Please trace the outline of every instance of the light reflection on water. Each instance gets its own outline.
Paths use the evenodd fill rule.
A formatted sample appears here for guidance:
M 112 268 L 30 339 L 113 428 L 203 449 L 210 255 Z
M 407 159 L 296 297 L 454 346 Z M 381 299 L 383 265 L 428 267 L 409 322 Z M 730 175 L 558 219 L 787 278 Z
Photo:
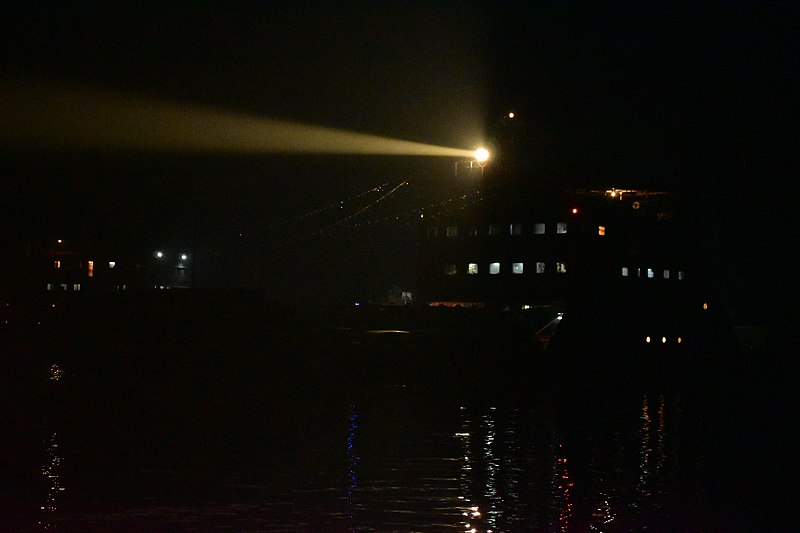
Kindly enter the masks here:
M 48 484 L 30 521 L 42 529 L 74 531 L 131 529 L 205 530 L 226 527 L 267 531 L 437 531 L 482 532 L 519 531 L 624 531 L 658 527 L 679 514 L 683 525 L 703 522 L 702 490 L 697 490 L 703 467 L 701 445 L 682 435 L 682 429 L 698 422 L 679 409 L 679 393 L 668 390 L 632 390 L 601 396 L 542 386 L 542 377 L 519 395 L 500 388 L 473 395 L 463 390 L 431 390 L 413 385 L 385 387 L 379 382 L 365 392 L 329 387 L 323 391 L 300 384 L 285 390 L 284 376 L 276 379 L 271 368 L 210 379 L 205 370 L 183 368 L 168 377 L 158 376 L 167 366 L 130 365 L 124 372 L 76 374 L 68 361 L 52 362 L 44 379 L 53 387 L 53 401 L 45 403 L 47 437 L 33 446 L 46 453 L 42 473 Z

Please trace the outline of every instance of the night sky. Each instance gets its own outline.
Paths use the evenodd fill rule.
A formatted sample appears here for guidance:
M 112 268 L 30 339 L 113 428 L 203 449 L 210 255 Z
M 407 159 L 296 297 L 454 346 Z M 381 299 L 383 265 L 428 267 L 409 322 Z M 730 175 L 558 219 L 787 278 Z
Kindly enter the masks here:
M 794 156 L 789 113 L 795 103 L 798 7 L 792 2 L 513 2 L 339 3 L 203 2 L 115 7 L 69 2 L 6 7 L 2 32 L 2 87 L 69 85 L 122 91 L 146 98 L 321 125 L 459 148 L 473 148 L 503 113 L 514 109 L 525 126 L 529 176 L 583 184 L 680 188 L 694 194 L 698 230 L 725 299 L 741 322 L 756 322 L 774 303 L 766 293 L 769 265 L 782 255 L 775 217 Z M 107 152 L 22 145 L 15 138 L 7 116 L 2 116 L 5 237 L 11 247 L 35 233 L 98 231 L 145 247 L 179 240 L 207 250 L 209 257 L 236 257 L 245 262 L 278 265 L 268 270 L 208 280 L 213 284 L 259 282 L 280 296 L 310 298 L 322 286 L 333 301 L 372 296 L 392 286 L 412 283 L 414 266 L 401 264 L 412 241 L 406 233 L 409 226 L 382 224 L 380 230 L 337 227 L 324 238 L 315 232 L 338 219 L 295 218 L 357 196 L 375 186 L 409 183 L 374 209 L 373 221 L 468 190 L 469 186 L 452 180 L 452 158 L 349 156 L 321 157 L 258 154 Z M 372 233 L 389 235 L 383 250 Z

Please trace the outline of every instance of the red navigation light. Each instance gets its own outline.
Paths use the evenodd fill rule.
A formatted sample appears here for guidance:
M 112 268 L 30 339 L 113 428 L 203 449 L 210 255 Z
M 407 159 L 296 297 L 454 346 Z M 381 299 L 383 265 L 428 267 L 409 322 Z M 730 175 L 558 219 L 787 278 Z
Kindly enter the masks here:
M 571 210 L 571 213 L 574 215 L 578 214 L 579 211 L 577 207 L 573 207 Z

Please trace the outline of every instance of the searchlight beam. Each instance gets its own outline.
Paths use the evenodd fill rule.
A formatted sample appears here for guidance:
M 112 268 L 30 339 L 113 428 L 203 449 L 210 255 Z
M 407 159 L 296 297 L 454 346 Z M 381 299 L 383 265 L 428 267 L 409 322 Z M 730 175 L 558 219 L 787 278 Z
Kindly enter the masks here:
M 4 84 L 0 86 L 0 119 L 4 126 L 0 131 L 0 143 L 14 147 L 41 147 L 58 150 L 82 149 L 120 152 L 180 152 L 304 154 L 343 154 L 433 156 L 475 158 L 476 151 L 441 146 L 288 121 L 259 117 L 247 114 L 153 100 L 121 93 L 63 86 L 43 85 L 27 86 Z

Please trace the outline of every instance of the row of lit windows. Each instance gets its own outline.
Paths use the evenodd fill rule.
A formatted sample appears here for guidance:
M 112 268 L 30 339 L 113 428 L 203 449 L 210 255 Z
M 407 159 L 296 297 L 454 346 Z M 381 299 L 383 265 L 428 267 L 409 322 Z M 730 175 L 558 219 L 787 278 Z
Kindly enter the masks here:
M 511 262 L 510 273 L 519 275 L 525 272 L 524 263 L 520 262 Z M 490 262 L 487 270 L 490 275 L 495 275 L 500 274 L 502 270 L 500 262 Z M 468 275 L 476 275 L 483 271 L 477 263 L 468 263 L 466 271 Z M 454 264 L 446 264 L 444 270 L 445 275 L 457 275 L 459 271 L 458 265 Z M 547 270 L 547 266 L 545 262 L 536 262 L 534 265 L 534 272 L 537 274 L 544 274 Z M 556 262 L 554 265 L 554 272 L 565 274 L 567 270 L 565 262 Z
M 487 235 L 500 235 L 504 234 L 513 235 L 523 235 L 523 229 L 522 224 L 515 223 L 509 225 L 505 228 L 500 224 L 489 224 L 487 231 Z M 459 226 L 453 225 L 444 226 L 444 237 L 457 237 L 459 234 Z M 547 233 L 547 225 L 544 223 L 537 223 L 533 225 L 533 234 L 540 235 Z M 568 229 L 567 223 L 563 222 L 555 223 L 555 232 L 558 234 L 566 234 Z M 427 227 L 427 237 L 439 237 L 439 231 L 438 227 Z M 480 235 L 480 230 L 473 228 L 468 231 L 468 235 L 473 237 Z M 597 234 L 601 236 L 605 235 L 606 230 L 605 226 L 597 226 Z
M 87 277 L 94 277 L 94 261 L 90 259 L 87 263 Z M 62 268 L 62 260 L 54 260 L 53 267 L 58 270 Z M 113 261 L 108 261 L 108 268 L 111 269 L 115 268 L 117 262 Z M 82 265 L 79 266 L 82 268 Z
M 56 290 L 65 291 L 69 291 L 70 284 L 63 283 L 57 284 L 51 283 L 47 283 L 46 286 L 47 291 L 58 291 Z M 74 283 L 70 285 L 72 286 L 72 291 L 81 291 L 81 283 Z M 116 285 L 116 290 L 127 290 L 127 284 L 123 284 L 121 285 Z
M 640 278 L 645 277 L 649 279 L 654 279 L 656 276 L 656 271 L 651 268 L 642 269 L 642 268 L 629 269 L 628 267 L 621 267 L 621 277 L 635 277 Z M 670 269 L 663 269 L 660 273 L 659 277 L 666 279 L 670 279 L 673 274 Z M 676 273 L 676 278 L 679 280 L 684 280 L 685 276 L 685 272 L 679 269 Z

